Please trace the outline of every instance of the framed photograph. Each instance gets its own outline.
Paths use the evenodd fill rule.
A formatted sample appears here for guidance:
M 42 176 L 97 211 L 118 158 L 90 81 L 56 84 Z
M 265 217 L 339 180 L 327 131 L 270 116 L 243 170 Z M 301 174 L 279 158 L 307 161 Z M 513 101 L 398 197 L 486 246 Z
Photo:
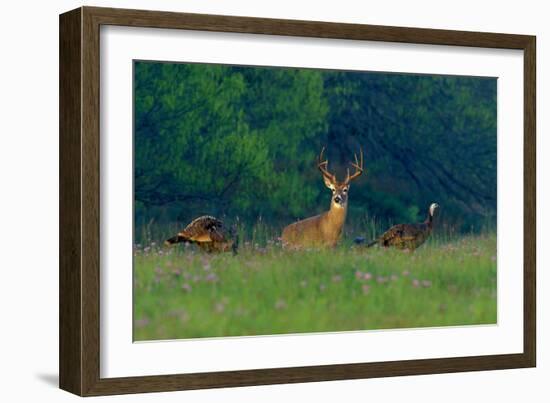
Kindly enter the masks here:
M 82 396 L 533 367 L 535 363 L 536 174 L 535 145 L 535 36 L 84 7 L 60 15 L 60 388 Z

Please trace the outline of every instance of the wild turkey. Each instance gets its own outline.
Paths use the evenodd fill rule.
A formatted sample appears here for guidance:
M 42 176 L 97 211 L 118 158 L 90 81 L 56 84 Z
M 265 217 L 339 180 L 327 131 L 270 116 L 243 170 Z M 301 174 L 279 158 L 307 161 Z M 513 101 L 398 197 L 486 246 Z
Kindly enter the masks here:
M 170 245 L 182 242 L 196 244 L 202 250 L 208 252 L 222 252 L 231 251 L 235 254 L 237 253 L 238 241 L 233 229 L 226 231 L 222 221 L 212 216 L 205 215 L 195 219 L 180 232 L 176 236 L 172 237 L 165 241 L 165 245 Z
M 395 247 L 399 249 L 403 249 L 414 250 L 423 244 L 430 235 L 433 227 L 433 218 L 435 210 L 440 206 L 436 203 L 432 203 L 429 208 L 427 217 L 425 221 L 421 223 L 409 224 L 398 224 L 393 226 L 379 237 L 365 246 L 371 247 L 377 244 L 384 247 Z

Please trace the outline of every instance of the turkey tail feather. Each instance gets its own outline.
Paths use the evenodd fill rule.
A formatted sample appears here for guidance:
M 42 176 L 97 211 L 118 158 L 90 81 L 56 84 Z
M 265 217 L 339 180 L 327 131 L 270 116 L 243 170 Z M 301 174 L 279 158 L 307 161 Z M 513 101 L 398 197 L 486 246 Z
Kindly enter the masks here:
M 165 245 L 170 245 L 183 242 L 191 242 L 191 241 L 184 237 L 178 234 L 178 235 L 175 236 L 170 238 L 165 241 Z

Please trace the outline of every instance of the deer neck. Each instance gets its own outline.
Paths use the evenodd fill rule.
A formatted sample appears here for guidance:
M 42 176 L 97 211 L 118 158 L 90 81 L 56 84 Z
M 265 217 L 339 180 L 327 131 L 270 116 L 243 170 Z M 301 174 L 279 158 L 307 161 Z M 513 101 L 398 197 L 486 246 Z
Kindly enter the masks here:
M 328 220 L 332 226 L 340 228 L 339 227 L 343 226 L 346 217 L 347 211 L 347 203 L 344 207 L 339 206 L 334 203 L 331 203 L 330 209 L 326 215 L 327 222 Z

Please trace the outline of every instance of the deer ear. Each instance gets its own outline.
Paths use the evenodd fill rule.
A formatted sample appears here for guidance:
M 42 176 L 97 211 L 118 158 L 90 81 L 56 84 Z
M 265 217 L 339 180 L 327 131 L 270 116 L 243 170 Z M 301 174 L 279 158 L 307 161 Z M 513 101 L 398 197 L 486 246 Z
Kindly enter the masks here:
M 334 185 L 330 179 L 323 175 L 324 182 L 327 188 L 334 190 Z

